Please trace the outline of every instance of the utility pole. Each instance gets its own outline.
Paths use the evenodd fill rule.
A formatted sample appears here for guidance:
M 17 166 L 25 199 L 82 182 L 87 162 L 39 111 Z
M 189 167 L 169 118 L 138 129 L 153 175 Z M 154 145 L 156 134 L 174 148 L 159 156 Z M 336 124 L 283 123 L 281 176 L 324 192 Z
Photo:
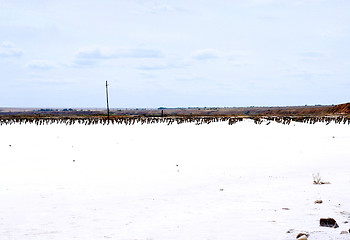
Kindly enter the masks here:
M 107 105 L 107 109 L 108 121 L 109 119 L 109 109 L 108 94 L 108 84 L 106 80 L 106 95 Z

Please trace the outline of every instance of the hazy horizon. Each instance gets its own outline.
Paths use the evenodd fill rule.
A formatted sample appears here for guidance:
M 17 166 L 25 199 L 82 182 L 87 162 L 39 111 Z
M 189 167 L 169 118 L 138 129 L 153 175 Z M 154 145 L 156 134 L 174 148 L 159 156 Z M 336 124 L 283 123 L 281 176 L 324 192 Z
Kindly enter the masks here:
M 317 104 L 309 105 L 305 104 L 307 105 L 282 105 L 260 106 L 224 106 L 226 107 L 220 106 L 190 106 L 166 107 L 162 106 L 156 107 L 141 107 L 143 106 L 135 107 L 109 107 L 110 111 L 119 110 L 124 110 L 122 109 L 129 110 L 135 110 L 133 109 L 140 110 L 148 110 L 175 109 L 194 109 L 201 108 L 205 109 L 222 108 L 274 108 L 295 107 L 309 107 L 326 106 L 330 106 L 339 105 L 337 104 Z M 52 111 L 59 110 L 67 109 L 80 110 L 106 110 L 106 107 L 78 107 L 80 106 L 74 107 L 20 107 L 4 107 L 0 106 L 0 110 L 7 109 L 32 110 L 30 109 L 37 110 L 41 110 L 39 109 L 46 110 L 54 110 Z M 338 104 L 342 104 L 344 103 L 340 103 Z

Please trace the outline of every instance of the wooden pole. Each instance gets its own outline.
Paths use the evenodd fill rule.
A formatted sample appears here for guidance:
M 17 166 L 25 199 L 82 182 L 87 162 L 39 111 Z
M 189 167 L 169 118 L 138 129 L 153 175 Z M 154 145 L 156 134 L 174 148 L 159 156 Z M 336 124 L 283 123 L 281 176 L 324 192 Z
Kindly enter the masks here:
M 108 94 L 108 83 L 106 80 L 106 97 L 107 105 L 107 109 L 108 121 L 109 119 L 109 109 Z

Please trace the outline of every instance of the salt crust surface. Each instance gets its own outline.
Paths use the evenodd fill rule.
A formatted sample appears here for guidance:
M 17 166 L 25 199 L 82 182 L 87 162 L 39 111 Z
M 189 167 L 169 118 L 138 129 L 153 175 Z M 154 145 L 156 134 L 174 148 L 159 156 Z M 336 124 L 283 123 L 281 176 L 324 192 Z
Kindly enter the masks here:
M 33 240 L 50 239 L 107 239 L 144 240 L 171 239 L 192 240 L 215 239 L 219 240 L 238 239 L 294 239 L 300 231 L 309 231 L 310 239 L 348 239 L 349 235 L 339 233 L 349 229 L 350 215 L 350 126 L 341 124 L 311 124 L 293 123 L 286 125 L 275 123 L 257 125 L 248 120 L 232 125 L 225 123 L 212 123 L 208 125 L 181 124 L 168 126 L 164 124 L 144 125 L 76 125 L 69 126 L 56 124 L 43 126 L 14 124 L 0 127 L 0 239 L 8 240 L 19 239 Z M 324 228 L 319 226 L 320 217 L 334 217 L 339 225 L 338 229 Z M 319 173 L 324 180 L 332 183 L 325 185 L 313 185 L 312 173 Z M 322 199 L 322 205 L 313 202 Z

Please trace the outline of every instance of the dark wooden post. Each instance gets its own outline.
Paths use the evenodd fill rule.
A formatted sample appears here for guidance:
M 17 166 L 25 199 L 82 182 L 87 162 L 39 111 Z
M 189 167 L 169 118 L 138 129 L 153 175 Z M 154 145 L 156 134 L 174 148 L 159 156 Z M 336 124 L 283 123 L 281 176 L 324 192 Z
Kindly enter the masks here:
M 107 105 L 107 109 L 108 121 L 109 119 L 109 109 L 108 94 L 108 84 L 106 80 L 106 95 Z

